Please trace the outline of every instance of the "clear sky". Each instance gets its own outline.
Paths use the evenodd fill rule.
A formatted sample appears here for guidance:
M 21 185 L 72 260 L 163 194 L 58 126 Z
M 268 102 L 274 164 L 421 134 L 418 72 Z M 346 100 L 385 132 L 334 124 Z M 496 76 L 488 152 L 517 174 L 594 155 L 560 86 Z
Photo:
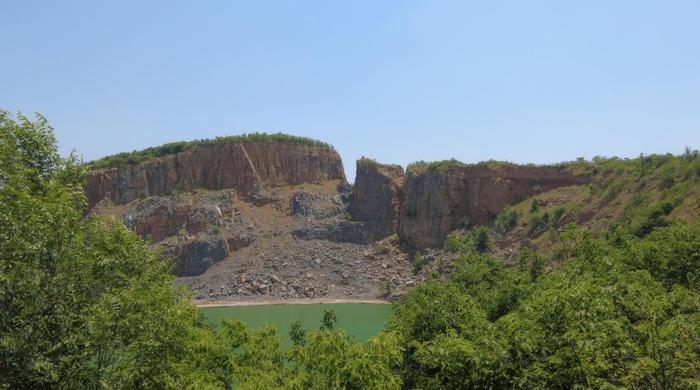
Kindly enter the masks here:
M 491 159 L 543 163 L 600 155 L 637 156 L 641 152 L 682 152 L 684 146 L 700 147 L 700 1 L 407 1 L 113 1 L 20 1 L 0 3 L 0 108 L 28 113 L 41 112 L 54 125 L 62 153 L 75 149 L 87 160 L 168 142 L 255 131 L 284 132 L 316 138 L 332 143 L 342 156 L 351 182 L 354 177 L 354 161 L 362 155 L 393 163 L 454 158 L 469 162 Z

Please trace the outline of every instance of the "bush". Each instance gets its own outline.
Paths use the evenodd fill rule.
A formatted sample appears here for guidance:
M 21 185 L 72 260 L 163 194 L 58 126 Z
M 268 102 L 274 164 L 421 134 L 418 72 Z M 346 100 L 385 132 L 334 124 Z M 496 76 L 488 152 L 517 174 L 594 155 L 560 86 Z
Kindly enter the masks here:
M 453 158 L 454 159 L 435 161 L 430 162 L 422 161 L 418 161 L 411 163 L 407 166 L 407 171 L 416 173 L 426 171 L 444 171 L 454 167 L 465 166 L 465 164 Z
M 454 252 L 460 251 L 467 250 L 468 243 L 466 241 L 466 235 L 462 232 L 456 230 L 447 235 L 443 244 L 444 249 Z
M 416 275 L 422 270 L 425 264 L 425 260 L 420 252 L 416 252 L 416 253 L 412 262 L 413 270 L 413 274 Z
M 541 215 L 537 214 L 532 214 L 528 222 L 528 234 L 531 235 L 533 234 L 545 224 Z
M 559 207 L 555 209 L 553 215 L 553 222 L 558 225 L 563 216 L 566 212 L 566 208 L 564 207 Z
M 643 237 L 647 235 L 657 228 L 667 226 L 671 223 L 666 217 L 673 209 L 673 205 L 668 202 L 662 202 L 662 203 L 654 207 L 642 210 L 636 218 L 630 223 L 633 234 L 639 237 Z
M 661 190 L 669 188 L 674 185 L 675 179 L 675 175 L 673 169 L 670 167 L 665 168 L 667 169 L 663 169 L 662 173 L 660 175 L 659 186 Z
M 543 256 L 539 255 L 532 249 L 527 247 L 522 247 L 519 256 L 518 263 L 520 270 L 528 273 L 532 282 L 536 281 L 544 271 L 545 267 L 547 263 L 547 259 Z
M 479 226 L 472 231 L 472 242 L 474 247 L 478 253 L 484 253 L 489 249 L 491 245 L 488 228 L 484 226 Z
M 695 388 L 700 370 L 700 300 L 697 261 L 700 256 L 700 229 L 686 224 L 679 224 L 655 230 L 644 238 L 622 233 L 603 239 L 592 238 L 588 231 L 571 231 L 572 258 L 559 270 L 544 275 L 545 256 L 530 249 L 524 249 L 521 259 L 522 271 L 503 269 L 499 262 L 472 253 L 458 259 L 450 280 L 418 285 L 398 305 L 388 328 L 399 333 L 403 339 L 404 363 L 402 370 L 405 388 Z
M 503 210 L 497 217 L 495 222 L 495 226 L 498 231 L 502 233 L 506 233 L 516 226 L 518 221 L 518 213 L 513 210 Z
M 468 231 L 454 231 L 447 236 L 444 242 L 443 247 L 449 251 L 460 252 L 475 251 L 479 253 L 483 253 L 489 250 L 491 246 L 491 239 L 489 234 L 489 230 L 486 226 L 480 225 Z

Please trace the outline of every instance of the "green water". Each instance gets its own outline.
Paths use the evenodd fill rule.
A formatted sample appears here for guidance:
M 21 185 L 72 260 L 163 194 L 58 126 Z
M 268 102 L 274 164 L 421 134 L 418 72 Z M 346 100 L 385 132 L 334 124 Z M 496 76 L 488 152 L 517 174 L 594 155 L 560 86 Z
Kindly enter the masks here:
M 376 335 L 382 330 L 392 311 L 392 306 L 387 304 L 292 304 L 290 305 L 244 306 L 234 307 L 213 307 L 200 309 L 208 320 L 215 325 L 219 325 L 222 319 L 239 319 L 253 328 L 265 325 L 275 325 L 282 337 L 284 347 L 289 347 L 291 343 L 288 334 L 292 322 L 300 320 L 305 330 L 319 329 L 324 310 L 329 309 L 333 310 L 338 320 L 337 327 L 344 330 L 358 341 L 364 341 L 371 337 Z

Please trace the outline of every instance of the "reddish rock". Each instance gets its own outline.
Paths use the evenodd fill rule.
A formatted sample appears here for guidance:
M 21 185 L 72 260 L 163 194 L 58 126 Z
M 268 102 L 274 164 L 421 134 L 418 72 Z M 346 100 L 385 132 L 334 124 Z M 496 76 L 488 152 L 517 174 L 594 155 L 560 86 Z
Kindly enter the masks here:
M 257 187 L 269 186 L 294 185 L 304 183 L 320 183 L 328 180 L 345 179 L 341 159 L 334 149 L 291 143 L 237 142 L 195 146 L 183 152 L 130 165 L 99 170 L 87 178 L 86 192 L 90 208 L 106 197 L 115 204 L 124 204 L 139 198 L 170 194 L 174 191 L 191 192 L 200 187 L 213 190 L 233 188 L 244 195 Z
M 173 199 L 169 198 L 150 198 L 145 200 L 136 202 L 129 206 L 124 215 L 125 223 L 143 238 L 151 238 L 155 243 L 177 233 L 185 224 L 190 213 L 190 209 L 188 205 L 180 203 Z
M 404 173 L 401 166 L 380 164 L 370 159 L 359 159 L 357 163 L 356 178 L 351 202 L 348 208 L 353 222 L 365 222 L 366 228 L 372 230 L 369 234 L 373 240 L 381 239 L 396 232 L 399 218 L 401 205 L 403 201 L 403 187 Z
M 400 219 L 399 234 L 403 241 L 417 248 L 439 247 L 448 233 L 455 228 L 466 218 L 472 223 L 484 223 L 495 216 L 505 207 L 541 192 L 564 186 L 585 184 L 589 181 L 588 177 L 574 175 L 566 169 L 555 167 L 517 166 L 511 165 L 494 168 L 482 165 L 470 166 L 457 165 L 441 170 L 408 171 L 404 188 L 406 196 Z

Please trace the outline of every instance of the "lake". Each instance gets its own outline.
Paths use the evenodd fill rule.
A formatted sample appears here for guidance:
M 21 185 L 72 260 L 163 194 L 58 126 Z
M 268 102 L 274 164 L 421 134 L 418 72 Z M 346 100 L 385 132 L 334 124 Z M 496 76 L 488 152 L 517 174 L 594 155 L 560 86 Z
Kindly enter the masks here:
M 392 304 L 370 304 L 343 303 L 339 304 L 295 304 L 227 307 L 210 307 L 200 308 L 207 320 L 218 327 L 222 319 L 239 319 L 253 328 L 265 325 L 275 325 L 280 333 L 285 348 L 291 345 L 288 333 L 292 322 L 299 320 L 307 331 L 319 328 L 324 311 L 332 308 L 338 320 L 337 327 L 344 330 L 358 341 L 364 341 L 378 334 L 384 327 L 392 312 Z

